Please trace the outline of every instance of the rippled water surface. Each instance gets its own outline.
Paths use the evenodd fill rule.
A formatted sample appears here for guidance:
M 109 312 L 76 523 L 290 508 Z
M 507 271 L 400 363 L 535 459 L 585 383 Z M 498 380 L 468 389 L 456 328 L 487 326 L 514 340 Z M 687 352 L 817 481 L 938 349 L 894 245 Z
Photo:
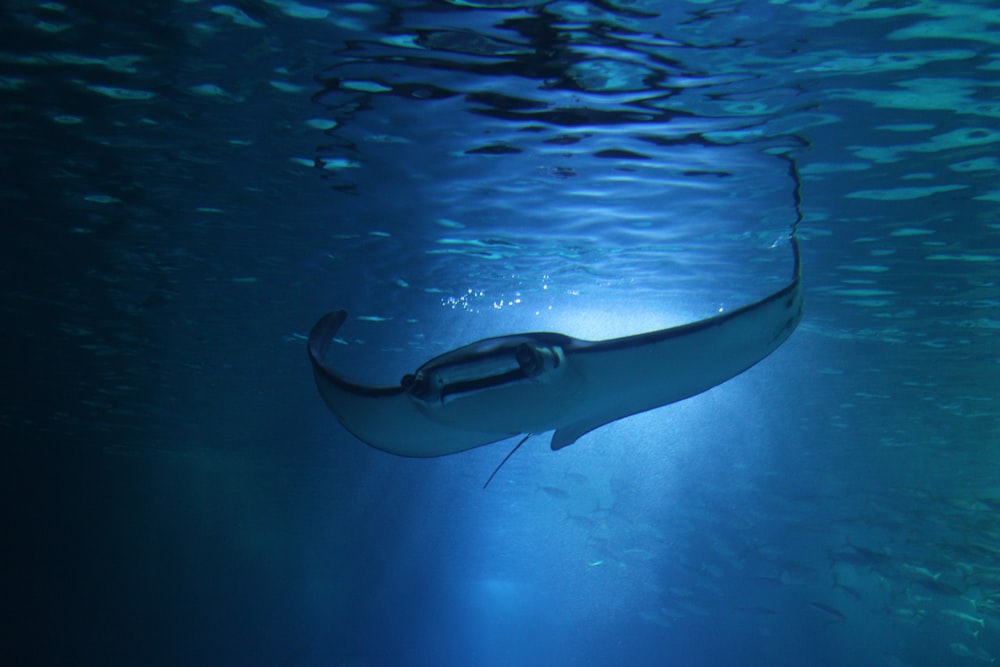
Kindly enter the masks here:
M 45 2 L 9 0 L 0 7 L 0 190 L 4 390 L 0 413 L 8 543 L 4 603 L 15 632 L 1 643 L 3 664 L 440 666 L 445 665 L 977 665 L 1000 659 L 1000 215 L 999 8 L 989 1 L 445 1 Z M 755 368 L 705 394 L 606 426 L 555 453 L 542 435 L 528 440 L 484 491 L 481 486 L 515 441 L 428 461 L 393 457 L 354 440 L 323 407 L 314 386 L 303 343 L 314 320 L 331 309 L 350 312 L 331 362 L 359 381 L 392 384 L 433 356 L 483 337 L 536 330 L 600 340 L 681 324 L 745 305 L 782 288 L 791 272 L 793 232 L 802 245 L 806 316 L 789 342 Z

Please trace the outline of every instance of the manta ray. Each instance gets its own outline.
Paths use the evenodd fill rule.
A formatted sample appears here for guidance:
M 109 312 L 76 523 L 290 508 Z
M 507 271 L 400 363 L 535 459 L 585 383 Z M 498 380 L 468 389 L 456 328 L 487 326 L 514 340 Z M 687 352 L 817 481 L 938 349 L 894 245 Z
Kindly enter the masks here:
M 400 456 L 433 457 L 455 453 L 513 437 L 554 431 L 550 445 L 554 451 L 572 444 L 584 435 L 611 422 L 694 396 L 733 378 L 767 357 L 789 337 L 801 318 L 803 297 L 798 242 L 791 236 L 794 264 L 791 281 L 772 294 L 740 308 L 687 324 L 623 337 L 592 341 L 549 332 L 517 334 L 483 339 L 434 357 L 393 386 L 371 386 L 350 380 L 332 368 L 327 360 L 332 341 L 348 317 L 344 309 L 328 313 L 317 322 L 309 334 L 308 349 L 318 389 L 327 406 L 348 431 L 368 445 Z

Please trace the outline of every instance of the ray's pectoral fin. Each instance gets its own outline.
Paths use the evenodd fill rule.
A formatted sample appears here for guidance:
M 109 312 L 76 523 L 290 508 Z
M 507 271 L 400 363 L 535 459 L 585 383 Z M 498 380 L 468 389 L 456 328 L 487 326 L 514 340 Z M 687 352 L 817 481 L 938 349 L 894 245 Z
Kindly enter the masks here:
M 785 287 L 758 301 L 713 317 L 679 326 L 621 338 L 593 342 L 575 340 L 565 345 L 567 362 L 578 373 L 582 388 L 574 408 L 563 415 L 552 438 L 551 449 L 561 449 L 598 427 L 623 418 L 691 397 L 733 378 L 767 357 L 789 337 L 801 318 L 802 304 L 799 251 L 796 240 L 792 238 L 794 265 L 792 279 Z
M 342 310 L 326 314 L 313 328 L 309 337 L 309 352 L 318 389 L 325 403 L 347 430 L 370 446 L 399 455 L 415 457 L 432 457 L 461 451 L 507 438 L 518 433 L 500 433 L 459 425 L 443 424 L 428 417 L 423 406 L 404 385 L 379 387 L 360 384 L 350 381 L 327 366 L 326 359 L 333 338 L 346 319 L 346 312 Z

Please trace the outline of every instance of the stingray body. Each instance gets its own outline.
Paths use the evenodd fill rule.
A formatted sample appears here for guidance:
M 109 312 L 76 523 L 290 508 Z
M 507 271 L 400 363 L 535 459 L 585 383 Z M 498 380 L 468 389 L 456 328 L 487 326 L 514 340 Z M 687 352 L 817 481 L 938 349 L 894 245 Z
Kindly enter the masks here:
M 341 423 L 357 438 L 378 449 L 405 456 L 429 457 L 455 453 L 518 435 L 553 431 L 551 449 L 566 447 L 585 434 L 607 423 L 696 395 L 734 377 L 768 356 L 787 339 L 800 321 L 802 306 L 799 248 L 793 237 L 794 267 L 791 282 L 773 294 L 735 310 L 684 325 L 615 339 L 587 341 L 556 333 L 528 333 L 484 339 L 432 358 L 395 386 L 370 386 L 351 381 L 327 365 L 329 346 L 348 315 L 343 310 L 330 313 L 319 320 L 310 333 L 308 348 L 320 394 Z

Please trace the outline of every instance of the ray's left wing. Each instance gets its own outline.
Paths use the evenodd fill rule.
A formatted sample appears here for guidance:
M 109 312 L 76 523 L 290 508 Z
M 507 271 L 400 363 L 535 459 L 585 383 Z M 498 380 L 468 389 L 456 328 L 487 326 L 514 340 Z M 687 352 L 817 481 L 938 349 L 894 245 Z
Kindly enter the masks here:
M 499 432 L 442 423 L 429 418 L 402 384 L 398 386 L 376 387 L 352 382 L 330 368 L 326 362 L 330 344 L 347 317 L 346 311 L 341 310 L 329 313 L 319 320 L 310 332 L 308 348 L 317 386 L 324 401 L 345 428 L 356 437 L 371 446 L 395 454 L 413 457 L 433 457 L 462 451 L 504 439 L 521 432 Z

